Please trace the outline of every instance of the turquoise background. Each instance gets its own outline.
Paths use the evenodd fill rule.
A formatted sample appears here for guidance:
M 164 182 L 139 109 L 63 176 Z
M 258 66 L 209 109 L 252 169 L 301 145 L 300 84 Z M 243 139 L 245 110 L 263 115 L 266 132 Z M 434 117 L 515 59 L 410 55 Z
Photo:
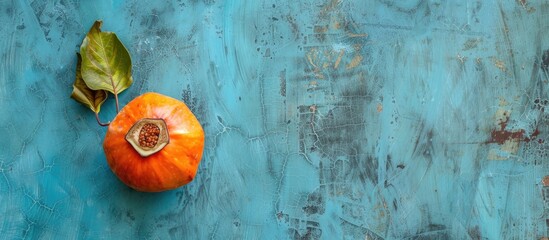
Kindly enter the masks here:
M 549 178 L 543 179 L 549 172 L 549 115 L 544 111 L 548 101 L 549 67 L 549 2 L 528 0 L 494 1 L 391 0 L 229 1 L 211 0 L 167 1 L 0 0 L 0 239 L 538 239 L 549 235 Z M 96 19 L 104 20 L 103 31 L 114 31 L 132 54 L 134 85 L 119 96 L 122 106 L 144 92 L 154 91 L 185 101 L 203 124 L 206 135 L 205 152 L 195 181 L 176 190 L 156 194 L 135 192 L 124 185 L 110 172 L 101 146 L 106 129 L 98 126 L 92 112 L 70 99 L 79 44 Z M 99 117 L 106 122 L 116 115 L 112 96 L 103 106 Z

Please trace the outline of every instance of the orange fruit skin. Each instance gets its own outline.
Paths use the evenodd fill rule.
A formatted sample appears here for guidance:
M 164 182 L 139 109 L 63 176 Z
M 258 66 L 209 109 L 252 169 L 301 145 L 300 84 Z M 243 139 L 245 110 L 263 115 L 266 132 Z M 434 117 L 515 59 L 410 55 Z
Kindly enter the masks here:
M 203 153 L 204 143 L 204 132 L 199 122 L 187 106 L 179 100 L 156 93 L 146 93 L 131 101 L 121 110 L 110 124 L 107 131 L 103 145 L 107 161 L 112 171 L 123 183 L 136 190 L 146 192 L 157 192 L 175 189 L 192 181 L 196 174 Z M 168 128 L 169 142 L 163 149 L 156 153 L 147 157 L 141 157 L 138 153 L 124 138 L 128 131 L 141 118 L 160 118 L 164 120 Z

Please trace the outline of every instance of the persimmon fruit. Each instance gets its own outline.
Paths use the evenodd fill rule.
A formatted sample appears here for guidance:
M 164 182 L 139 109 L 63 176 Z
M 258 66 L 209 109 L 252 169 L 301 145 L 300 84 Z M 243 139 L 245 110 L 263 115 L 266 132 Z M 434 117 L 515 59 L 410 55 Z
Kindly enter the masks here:
M 146 93 L 129 102 L 117 115 L 108 127 L 103 146 L 109 166 L 113 172 L 123 183 L 136 190 L 146 192 L 157 192 L 175 189 L 192 181 L 196 174 L 203 153 L 204 141 L 204 132 L 198 120 L 186 105 L 179 100 L 156 93 Z

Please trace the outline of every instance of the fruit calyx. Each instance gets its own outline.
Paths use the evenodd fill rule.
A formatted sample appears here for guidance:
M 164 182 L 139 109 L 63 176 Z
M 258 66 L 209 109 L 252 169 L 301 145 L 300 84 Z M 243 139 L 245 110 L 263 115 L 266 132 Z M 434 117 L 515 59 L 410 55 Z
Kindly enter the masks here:
M 165 122 L 163 119 L 155 118 L 143 118 L 136 122 L 130 129 L 126 135 L 125 138 L 132 146 L 142 157 L 146 157 L 151 155 L 163 149 L 169 142 L 169 135 L 167 127 Z

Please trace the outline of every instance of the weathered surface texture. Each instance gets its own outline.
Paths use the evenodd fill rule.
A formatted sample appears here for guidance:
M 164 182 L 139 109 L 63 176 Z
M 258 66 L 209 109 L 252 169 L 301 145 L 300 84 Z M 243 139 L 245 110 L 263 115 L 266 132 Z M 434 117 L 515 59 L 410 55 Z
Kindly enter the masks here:
M 151 1 L 1 0 L 0 7 L 0 235 L 4 239 L 374 239 L 538 239 L 548 235 L 549 201 L 549 132 L 548 96 L 549 74 L 549 2 L 528 0 L 477 0 L 457 1 L 415 0 L 223 1 L 219 0 Z M 206 129 L 206 149 L 197 177 L 191 184 L 170 192 L 150 194 L 136 192 L 123 185 L 108 168 L 101 145 L 106 130 L 96 124 L 92 112 L 70 99 L 78 46 L 96 18 L 104 21 L 103 30 L 116 32 L 133 57 L 134 85 L 119 97 L 122 105 L 144 92 L 154 91 L 186 101 Z M 105 122 L 115 116 L 114 103 L 111 97 L 102 108 L 101 117 Z

